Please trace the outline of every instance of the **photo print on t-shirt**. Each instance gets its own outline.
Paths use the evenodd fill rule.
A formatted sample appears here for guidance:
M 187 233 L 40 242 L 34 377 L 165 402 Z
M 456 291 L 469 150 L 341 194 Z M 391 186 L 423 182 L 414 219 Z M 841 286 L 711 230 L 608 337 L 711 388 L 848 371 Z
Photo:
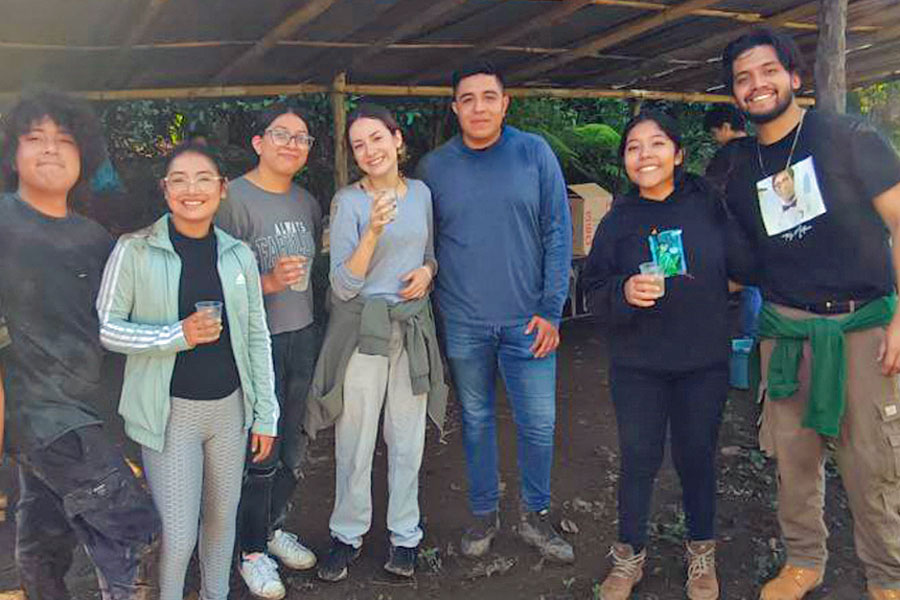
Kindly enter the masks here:
M 756 185 L 762 219 L 768 235 L 773 236 L 789 232 L 804 225 L 813 219 L 827 212 L 820 190 L 814 167 L 813 157 L 809 156 L 784 170 L 758 181 Z M 790 234 L 790 238 L 801 237 Z

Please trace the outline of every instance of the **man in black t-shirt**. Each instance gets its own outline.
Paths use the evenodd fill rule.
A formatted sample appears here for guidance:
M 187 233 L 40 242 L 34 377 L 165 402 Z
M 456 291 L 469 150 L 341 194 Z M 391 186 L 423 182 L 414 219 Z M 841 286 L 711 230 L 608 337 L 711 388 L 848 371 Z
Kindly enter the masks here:
M 143 560 L 161 524 L 151 500 L 106 434 L 97 403 L 100 390 L 102 352 L 99 342 L 99 326 L 94 304 L 112 239 L 100 226 L 67 208 L 73 191 L 88 183 L 103 155 L 103 139 L 96 119 L 88 107 L 60 94 L 42 93 L 22 100 L 5 118 L 2 154 L 5 191 L 0 197 L 0 303 L 8 330 L 9 343 L 0 349 L 0 373 L 5 394 L 8 436 L 19 466 L 20 497 L 17 509 L 16 558 L 22 585 L 28 598 L 69 599 L 64 580 L 76 544 L 80 541 L 95 564 L 104 598 L 119 600 L 151 598 Z
M 799 52 L 791 39 L 763 28 L 733 41 L 722 55 L 725 81 L 737 104 L 755 124 L 759 137 L 739 140 L 727 186 L 727 204 L 754 247 L 759 262 L 758 279 L 765 301 L 760 322 L 763 411 L 760 444 L 779 464 L 778 516 L 788 559 L 780 574 L 762 588 L 761 600 L 796 600 L 821 583 L 827 558 L 824 513 L 824 463 L 828 438 L 832 439 L 853 517 L 857 552 L 865 567 L 870 600 L 900 599 L 900 400 L 897 376 L 900 371 L 900 319 L 895 316 L 896 252 L 900 252 L 900 161 L 895 151 L 869 124 L 847 116 L 800 108 L 793 93 L 800 87 Z

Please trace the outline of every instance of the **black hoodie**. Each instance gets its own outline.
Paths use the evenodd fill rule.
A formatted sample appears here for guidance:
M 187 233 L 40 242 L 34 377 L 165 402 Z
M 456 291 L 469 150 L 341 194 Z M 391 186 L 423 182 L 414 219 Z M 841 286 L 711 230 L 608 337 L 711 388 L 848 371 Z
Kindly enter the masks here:
M 663 201 L 646 200 L 635 193 L 617 197 L 611 209 L 598 226 L 583 276 L 583 280 L 590 309 L 608 323 L 612 364 L 661 371 L 684 371 L 707 367 L 727 361 L 730 352 L 727 313 L 728 288 L 727 284 L 726 213 L 707 183 L 700 178 L 688 175 L 678 181 L 674 192 Z M 666 278 L 665 293 L 651 308 L 638 308 L 627 303 L 624 293 L 626 279 L 639 272 L 640 263 L 652 260 L 649 239 L 650 234 L 673 229 L 681 229 L 688 274 Z

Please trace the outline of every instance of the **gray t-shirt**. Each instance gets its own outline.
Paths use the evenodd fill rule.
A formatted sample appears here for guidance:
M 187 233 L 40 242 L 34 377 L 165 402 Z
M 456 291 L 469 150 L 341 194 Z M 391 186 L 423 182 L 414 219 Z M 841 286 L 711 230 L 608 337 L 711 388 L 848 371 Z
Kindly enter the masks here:
M 330 232 L 331 248 L 330 277 L 333 291 L 341 299 L 348 300 L 358 295 L 367 298 L 382 298 L 393 304 L 404 301 L 397 293 L 407 285 L 401 279 L 405 274 L 423 265 L 426 259 L 434 262 L 431 192 L 421 180 L 407 179 L 408 192 L 398 200 L 398 210 L 396 219 L 385 227 L 373 254 L 365 279 L 354 277 L 344 264 L 356 250 L 362 233 L 368 224 L 372 200 L 357 184 L 347 186 L 338 191 L 333 200 L 336 204 L 337 210 Z
M 244 176 L 229 183 L 228 196 L 222 203 L 216 217 L 216 224 L 233 236 L 247 243 L 255 253 L 261 274 L 267 274 L 271 272 L 278 258 L 283 255 L 301 255 L 310 258 L 308 267 L 311 271 L 321 230 L 321 209 L 317 201 L 309 192 L 294 184 L 287 194 L 270 193 L 260 188 Z M 279 293 L 265 295 L 264 299 L 269 329 L 272 335 L 302 329 L 313 322 L 313 295 L 311 284 L 305 291 L 299 292 L 288 289 Z

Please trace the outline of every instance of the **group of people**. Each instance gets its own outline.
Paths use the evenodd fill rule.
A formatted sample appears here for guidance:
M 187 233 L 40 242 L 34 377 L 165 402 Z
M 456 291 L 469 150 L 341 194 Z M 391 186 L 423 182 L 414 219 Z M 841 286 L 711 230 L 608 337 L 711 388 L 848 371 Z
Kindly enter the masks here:
M 163 600 L 180 599 L 191 554 L 198 545 L 202 599 L 226 599 L 235 546 L 240 573 L 253 596 L 278 599 L 286 593 L 278 568 L 313 569 L 327 582 L 345 579 L 372 521 L 372 461 L 381 417 L 388 453 L 387 572 L 412 577 L 422 533 L 418 493 L 427 419 L 442 429 L 448 396 L 444 358 L 462 416 L 470 517 L 460 544 L 464 556 L 484 557 L 500 529 L 495 380 L 503 379 L 516 426 L 521 508 L 516 533 L 549 560 L 572 563 L 574 548 L 553 527 L 550 487 L 555 425 L 556 353 L 561 315 L 568 291 L 572 238 L 566 187 L 558 161 L 542 138 L 503 124 L 509 102 L 500 72 L 481 61 L 454 73 L 452 105 L 461 133 L 423 158 L 412 178 L 402 174 L 403 133 L 388 109 L 363 103 L 347 119 L 347 140 L 363 178 L 335 193 L 330 227 L 329 318 L 321 344 L 310 277 L 321 250 L 322 216 L 317 200 L 293 182 L 315 143 L 306 119 L 293 108 L 276 104 L 260 115 L 251 143 L 259 161 L 248 173 L 229 183 L 207 144 L 186 143 L 170 153 L 160 187 L 169 211 L 151 226 L 113 241 L 101 227 L 69 209 L 69 201 L 89 180 L 103 153 L 102 133 L 88 108 L 67 96 L 45 93 L 25 98 L 6 116 L 0 212 L 0 308 L 10 335 L 0 339 L 0 390 L 20 479 L 16 558 L 28 598 L 68 599 L 63 578 L 79 542 L 94 562 L 104 599 L 149 598 L 154 584 Z M 757 131 L 727 144 L 706 178 L 684 172 L 686 149 L 676 123 L 662 112 L 643 110 L 624 129 L 619 155 L 632 189 L 617 197 L 596 233 L 583 278 L 591 310 L 607 324 L 610 341 L 610 385 L 619 431 L 618 534 L 599 598 L 626 600 L 643 577 L 651 493 L 669 433 L 687 521 L 686 595 L 693 600 L 719 598 L 715 560 L 716 446 L 728 385 L 728 291 L 757 286 L 765 300 L 759 318 L 762 411 L 761 446 L 778 461 L 778 517 L 787 551 L 786 565 L 760 592 L 761 600 L 798 600 L 822 582 L 825 570 L 824 465 L 826 446 L 832 439 L 855 521 L 855 540 L 872 600 L 900 599 L 900 318 L 894 318 L 900 247 L 900 160 L 889 144 L 864 122 L 798 106 L 799 52 L 789 37 L 758 29 L 732 42 L 723 53 L 724 82 Z M 322 429 L 335 427 L 335 498 L 329 525 L 332 545 L 321 560 L 284 526 L 302 476 L 307 445 Z M 144 482 L 121 456 L 97 405 L 104 349 L 127 355 L 119 408 L 126 434 L 141 447 Z M 788 226 L 771 204 L 775 193 L 785 214 L 804 204 Z M 147 578 L 158 539 L 158 582 Z

